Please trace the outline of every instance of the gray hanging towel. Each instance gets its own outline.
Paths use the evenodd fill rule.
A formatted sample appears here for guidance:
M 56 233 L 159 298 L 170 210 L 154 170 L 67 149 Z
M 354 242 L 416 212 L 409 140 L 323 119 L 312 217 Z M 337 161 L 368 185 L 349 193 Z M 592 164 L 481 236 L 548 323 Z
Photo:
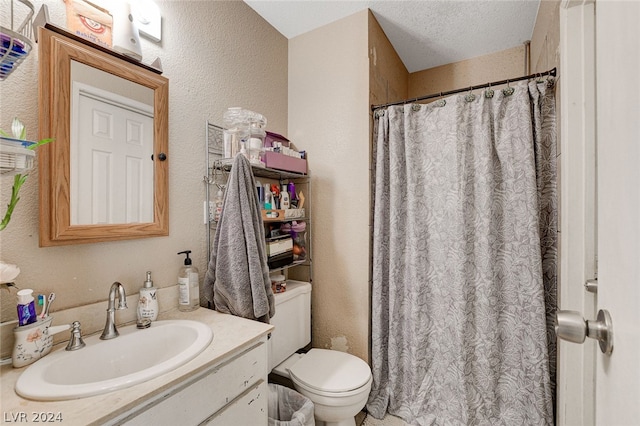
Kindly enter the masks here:
M 264 230 L 255 183 L 250 163 L 241 153 L 235 157 L 227 184 L 222 211 L 218 223 L 208 268 L 204 282 L 205 295 L 217 311 L 268 323 L 275 313 L 275 304 L 270 281 L 266 255 Z

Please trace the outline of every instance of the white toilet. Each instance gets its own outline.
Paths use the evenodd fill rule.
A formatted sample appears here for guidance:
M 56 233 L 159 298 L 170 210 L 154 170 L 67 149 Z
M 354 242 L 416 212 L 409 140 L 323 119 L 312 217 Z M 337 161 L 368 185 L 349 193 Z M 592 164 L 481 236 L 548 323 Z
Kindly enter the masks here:
M 311 284 L 304 282 L 288 280 L 285 293 L 275 294 L 276 314 L 270 321 L 275 327 L 269 340 L 270 350 L 269 366 L 272 372 L 291 379 L 297 391 L 311 400 L 314 404 L 315 421 L 318 426 L 355 426 L 354 416 L 366 405 L 371 387 L 372 379 L 371 371 L 367 363 L 353 355 L 338 351 L 314 348 L 305 354 L 295 354 L 296 351 L 308 345 L 311 339 Z

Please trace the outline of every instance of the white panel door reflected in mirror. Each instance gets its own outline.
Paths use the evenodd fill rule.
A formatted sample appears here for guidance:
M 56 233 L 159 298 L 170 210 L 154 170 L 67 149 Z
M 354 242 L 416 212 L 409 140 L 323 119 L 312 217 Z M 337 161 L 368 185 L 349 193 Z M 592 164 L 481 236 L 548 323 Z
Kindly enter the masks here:
M 121 224 L 153 222 L 154 177 L 152 156 L 154 147 L 153 130 L 153 90 L 122 79 L 72 60 L 72 86 L 70 136 L 70 183 L 71 225 Z

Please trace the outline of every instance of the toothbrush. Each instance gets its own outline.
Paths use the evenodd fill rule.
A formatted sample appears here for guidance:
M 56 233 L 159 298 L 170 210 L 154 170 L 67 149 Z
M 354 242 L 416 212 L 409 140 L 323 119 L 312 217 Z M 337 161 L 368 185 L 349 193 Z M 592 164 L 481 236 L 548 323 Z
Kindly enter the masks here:
M 53 301 L 54 301 L 56 296 L 54 292 L 50 293 L 48 299 L 48 303 L 44 311 L 42 318 L 44 318 L 48 317 L 49 313 L 49 310 Z
M 41 307 L 40 314 L 40 318 L 44 318 L 45 316 L 45 312 L 47 304 L 47 302 L 44 294 L 39 294 L 38 296 L 37 305 Z

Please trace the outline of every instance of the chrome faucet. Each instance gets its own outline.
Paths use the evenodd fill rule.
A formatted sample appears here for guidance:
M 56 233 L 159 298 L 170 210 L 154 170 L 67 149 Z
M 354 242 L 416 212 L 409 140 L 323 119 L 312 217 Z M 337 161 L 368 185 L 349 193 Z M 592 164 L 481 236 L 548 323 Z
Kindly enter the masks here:
M 106 323 L 100 339 L 105 340 L 111 339 L 116 337 L 119 335 L 115 323 L 115 309 L 121 310 L 127 308 L 126 297 L 125 291 L 123 285 L 118 282 L 114 282 L 111 287 L 109 293 L 107 316 Z M 118 296 L 119 301 L 117 309 L 115 306 L 116 293 Z

